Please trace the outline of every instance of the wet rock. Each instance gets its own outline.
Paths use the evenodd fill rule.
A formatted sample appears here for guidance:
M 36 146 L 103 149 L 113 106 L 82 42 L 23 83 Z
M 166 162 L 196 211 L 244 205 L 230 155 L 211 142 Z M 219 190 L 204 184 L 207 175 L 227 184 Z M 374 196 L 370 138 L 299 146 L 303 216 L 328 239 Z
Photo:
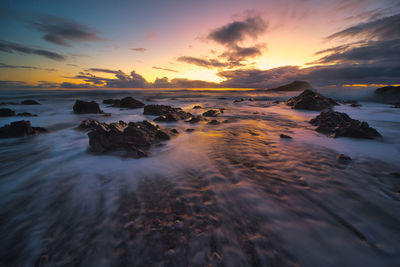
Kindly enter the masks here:
M 192 123 L 197 123 L 201 121 L 205 121 L 207 120 L 203 117 L 198 115 L 196 116 L 192 116 L 190 120 L 185 121 L 185 122 Z
M 336 158 L 337 162 L 342 163 L 348 163 L 352 161 L 351 157 L 347 156 L 343 154 L 338 154 Z
M 21 112 L 23 113 L 19 113 L 15 116 L 30 117 L 37 117 L 37 115 L 36 114 L 32 114 L 28 112 Z
M 385 86 L 387 87 L 383 87 L 376 89 L 374 92 L 375 97 L 376 95 L 376 100 L 381 101 L 385 103 L 389 103 L 392 104 L 396 102 L 400 102 L 400 86 Z
M 271 103 L 278 104 L 281 102 L 279 100 L 276 100 Z
M 86 119 L 88 120 L 83 120 L 79 126 L 78 125 L 78 129 L 83 130 L 90 130 L 95 129 L 98 125 L 102 124 L 96 120 L 92 120 Z
M 216 125 L 220 124 L 220 122 L 214 119 L 209 122 L 207 123 L 212 125 Z
M 291 83 L 281 86 L 274 88 L 268 89 L 268 91 L 299 91 L 308 90 L 312 89 L 312 87 L 308 82 L 304 81 L 295 81 Z
M 305 90 L 298 96 L 292 98 L 287 101 L 287 105 L 292 107 L 294 109 L 298 109 L 313 110 L 320 111 L 326 109 L 331 108 L 335 105 L 338 105 L 335 101 L 320 94 L 312 91 L 310 90 Z
M 280 134 L 280 138 L 283 139 L 292 139 L 292 137 L 288 135 L 282 134 Z
M 147 121 L 140 122 L 131 122 L 125 127 L 126 124 L 121 122 L 108 124 L 102 123 L 96 126 L 96 128 L 88 133 L 89 139 L 89 143 L 93 151 L 97 153 L 102 153 L 115 150 L 124 149 L 133 153 L 138 157 L 143 157 L 147 155 L 147 151 L 150 147 L 152 145 L 164 140 L 168 140 L 170 138 L 168 134 L 163 131 L 157 126 L 152 124 Z
M 3 105 L 18 105 L 18 103 L 14 102 L 0 102 L 0 106 Z
M 192 108 L 195 109 L 201 109 L 202 107 L 198 105 L 196 105 Z
M 121 100 L 117 99 L 106 99 L 101 103 L 111 105 L 119 105 L 119 104 Z
M 185 130 L 186 132 L 190 133 L 196 130 L 192 128 L 189 128 Z
M 15 112 L 12 110 L 8 108 L 0 108 L 0 117 L 4 117 L 15 116 Z
M 374 128 L 369 127 L 368 123 L 359 121 L 351 118 L 345 113 L 335 112 L 330 110 L 326 112 L 320 112 L 322 113 L 310 121 L 311 125 L 318 126 L 315 130 L 322 133 L 328 134 L 332 137 L 336 138 L 341 136 L 357 138 L 361 138 L 372 139 L 381 136 Z
M 16 121 L 6 125 L 0 128 L 0 138 L 5 138 L 20 137 L 39 134 L 40 133 L 44 133 L 49 132 L 45 129 L 40 127 L 32 127 L 30 121 L 26 121 L 22 120 L 20 121 Z
M 144 113 L 143 114 L 147 115 L 151 115 L 160 116 L 153 120 L 155 121 L 162 122 L 175 122 L 181 120 L 189 119 L 193 115 L 184 111 L 180 108 L 174 108 L 170 106 L 162 105 L 146 105 L 144 109 Z
M 34 100 L 25 100 L 21 102 L 21 105 L 40 105 L 40 103 Z
M 363 106 L 356 101 L 352 100 L 346 100 L 348 101 L 343 101 L 344 104 L 347 104 L 351 106 L 352 107 L 359 107 Z
M 89 102 L 78 100 L 77 99 L 73 107 L 74 113 L 78 114 L 93 113 L 103 113 L 98 104 L 94 101 Z
M 245 101 L 245 100 L 246 99 L 242 98 L 239 100 L 234 100 L 234 103 L 237 103 Z
M 118 102 L 113 105 L 115 107 L 129 108 L 132 109 L 141 108 L 145 106 L 145 104 L 140 101 L 128 96 L 122 99 Z
M 209 110 L 203 113 L 202 115 L 208 117 L 216 117 L 220 112 L 218 110 L 212 109 L 213 110 Z
M 177 129 L 174 128 L 170 130 L 173 134 L 178 134 L 179 133 Z

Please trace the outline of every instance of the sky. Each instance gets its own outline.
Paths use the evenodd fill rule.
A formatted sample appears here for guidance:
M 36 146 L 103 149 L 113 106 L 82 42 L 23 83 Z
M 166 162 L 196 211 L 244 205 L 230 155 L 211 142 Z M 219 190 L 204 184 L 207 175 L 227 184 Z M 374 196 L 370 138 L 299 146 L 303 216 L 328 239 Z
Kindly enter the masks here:
M 257 0 L 196 0 L 157 0 L 135 1 L 124 0 L 68 1 L 34 1 L 0 0 L 0 88 L 88 88 L 95 87 L 130 88 L 234 87 L 253 88 L 270 88 L 296 80 L 308 80 L 312 85 L 322 87 L 339 86 L 377 86 L 400 83 L 400 0 L 283 0 L 279 1 Z

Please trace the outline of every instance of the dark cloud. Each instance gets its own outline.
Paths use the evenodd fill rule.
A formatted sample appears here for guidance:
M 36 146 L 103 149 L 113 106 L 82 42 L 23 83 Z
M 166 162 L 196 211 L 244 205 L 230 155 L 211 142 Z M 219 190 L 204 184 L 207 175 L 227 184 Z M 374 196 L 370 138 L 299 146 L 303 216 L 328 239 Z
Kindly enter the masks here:
M 4 68 L 17 69 L 26 69 L 30 70 L 34 69 L 38 69 L 38 67 L 30 66 L 13 65 L 8 64 L 0 63 L 0 68 Z
M 243 65 L 239 62 L 262 55 L 262 51 L 266 48 L 266 44 L 258 44 L 258 45 L 250 47 L 244 47 L 236 46 L 238 45 L 233 46 L 226 51 L 220 55 L 220 57 L 227 58 L 233 67 L 234 66 L 238 66 Z
M 29 23 L 35 27 L 39 31 L 45 33 L 43 39 L 54 44 L 66 46 L 71 46 L 68 42 L 85 41 L 99 41 L 103 39 L 97 35 L 96 31 L 90 28 L 89 26 L 77 23 L 75 21 L 51 15 L 42 15 L 36 17 L 32 20 Z
M 364 44 L 362 46 L 349 48 L 344 46 L 338 48 L 334 48 L 328 51 L 332 53 L 319 59 L 316 63 L 334 63 L 355 62 L 368 61 L 372 62 L 400 60 L 400 38 L 395 40 L 383 41 L 371 41 Z
M 69 78 L 80 79 L 85 81 L 85 82 L 106 87 L 113 88 L 145 88 L 149 86 L 148 82 L 140 75 L 133 71 L 128 75 L 120 70 L 113 70 L 101 68 L 91 68 L 85 71 L 88 72 L 81 72 L 77 75 L 73 77 L 66 77 Z M 114 74 L 116 78 L 110 78 L 98 77 L 89 72 L 98 72 Z
M 42 56 L 53 60 L 60 61 L 65 60 L 65 57 L 57 53 L 42 49 L 38 49 L 29 47 L 15 43 L 10 42 L 2 40 L 0 40 L 0 51 L 6 52 L 8 53 L 12 53 L 16 52 L 24 54 L 32 54 Z
M 61 83 L 59 87 L 62 88 L 71 88 L 69 89 L 76 88 L 91 88 L 96 87 L 91 84 L 87 83 L 76 83 L 65 82 Z
M 255 39 L 260 35 L 265 32 L 268 26 L 267 22 L 265 22 L 262 18 L 258 16 L 249 17 L 244 20 L 240 21 L 235 21 L 212 31 L 209 33 L 208 38 L 217 42 L 224 45 L 235 45 L 239 42 L 244 40 L 244 39 L 249 37 Z
M 22 81 L 3 80 L 0 80 L 0 89 L 4 89 L 21 88 L 26 88 L 30 85 Z
M 153 69 L 162 70 L 172 72 L 178 73 L 178 71 L 173 69 L 160 67 L 154 66 L 152 66 Z
M 327 37 L 328 41 L 329 40 L 337 38 L 350 37 L 362 37 L 368 39 L 386 40 L 393 39 L 398 39 L 400 35 L 400 13 L 392 16 L 386 17 L 357 25 L 335 33 Z
M 177 58 L 178 61 L 203 67 L 208 68 L 219 68 L 226 67 L 230 66 L 230 64 L 226 62 L 222 62 L 216 59 L 210 59 L 200 58 L 188 56 L 182 56 Z
M 145 48 L 138 47 L 140 48 L 130 48 L 130 50 L 138 52 L 143 52 L 147 51 L 147 49 Z

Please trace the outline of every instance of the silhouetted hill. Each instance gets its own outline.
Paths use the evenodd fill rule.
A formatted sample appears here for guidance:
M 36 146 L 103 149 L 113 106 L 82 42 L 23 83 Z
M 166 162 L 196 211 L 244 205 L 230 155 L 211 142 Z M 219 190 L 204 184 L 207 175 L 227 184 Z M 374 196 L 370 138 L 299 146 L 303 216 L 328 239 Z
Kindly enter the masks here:
M 312 87 L 308 82 L 304 81 L 294 81 L 294 82 L 281 86 L 275 88 L 267 89 L 270 91 L 303 91 L 308 89 L 312 89 Z

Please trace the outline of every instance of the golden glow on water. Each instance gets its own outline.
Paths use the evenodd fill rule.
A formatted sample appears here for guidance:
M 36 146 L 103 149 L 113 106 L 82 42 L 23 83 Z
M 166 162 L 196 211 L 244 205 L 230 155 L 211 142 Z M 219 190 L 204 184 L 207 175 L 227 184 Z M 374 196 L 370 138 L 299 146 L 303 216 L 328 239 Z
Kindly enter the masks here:
M 400 84 L 346 84 L 342 86 L 345 87 L 377 87 L 394 86 L 400 86 Z

